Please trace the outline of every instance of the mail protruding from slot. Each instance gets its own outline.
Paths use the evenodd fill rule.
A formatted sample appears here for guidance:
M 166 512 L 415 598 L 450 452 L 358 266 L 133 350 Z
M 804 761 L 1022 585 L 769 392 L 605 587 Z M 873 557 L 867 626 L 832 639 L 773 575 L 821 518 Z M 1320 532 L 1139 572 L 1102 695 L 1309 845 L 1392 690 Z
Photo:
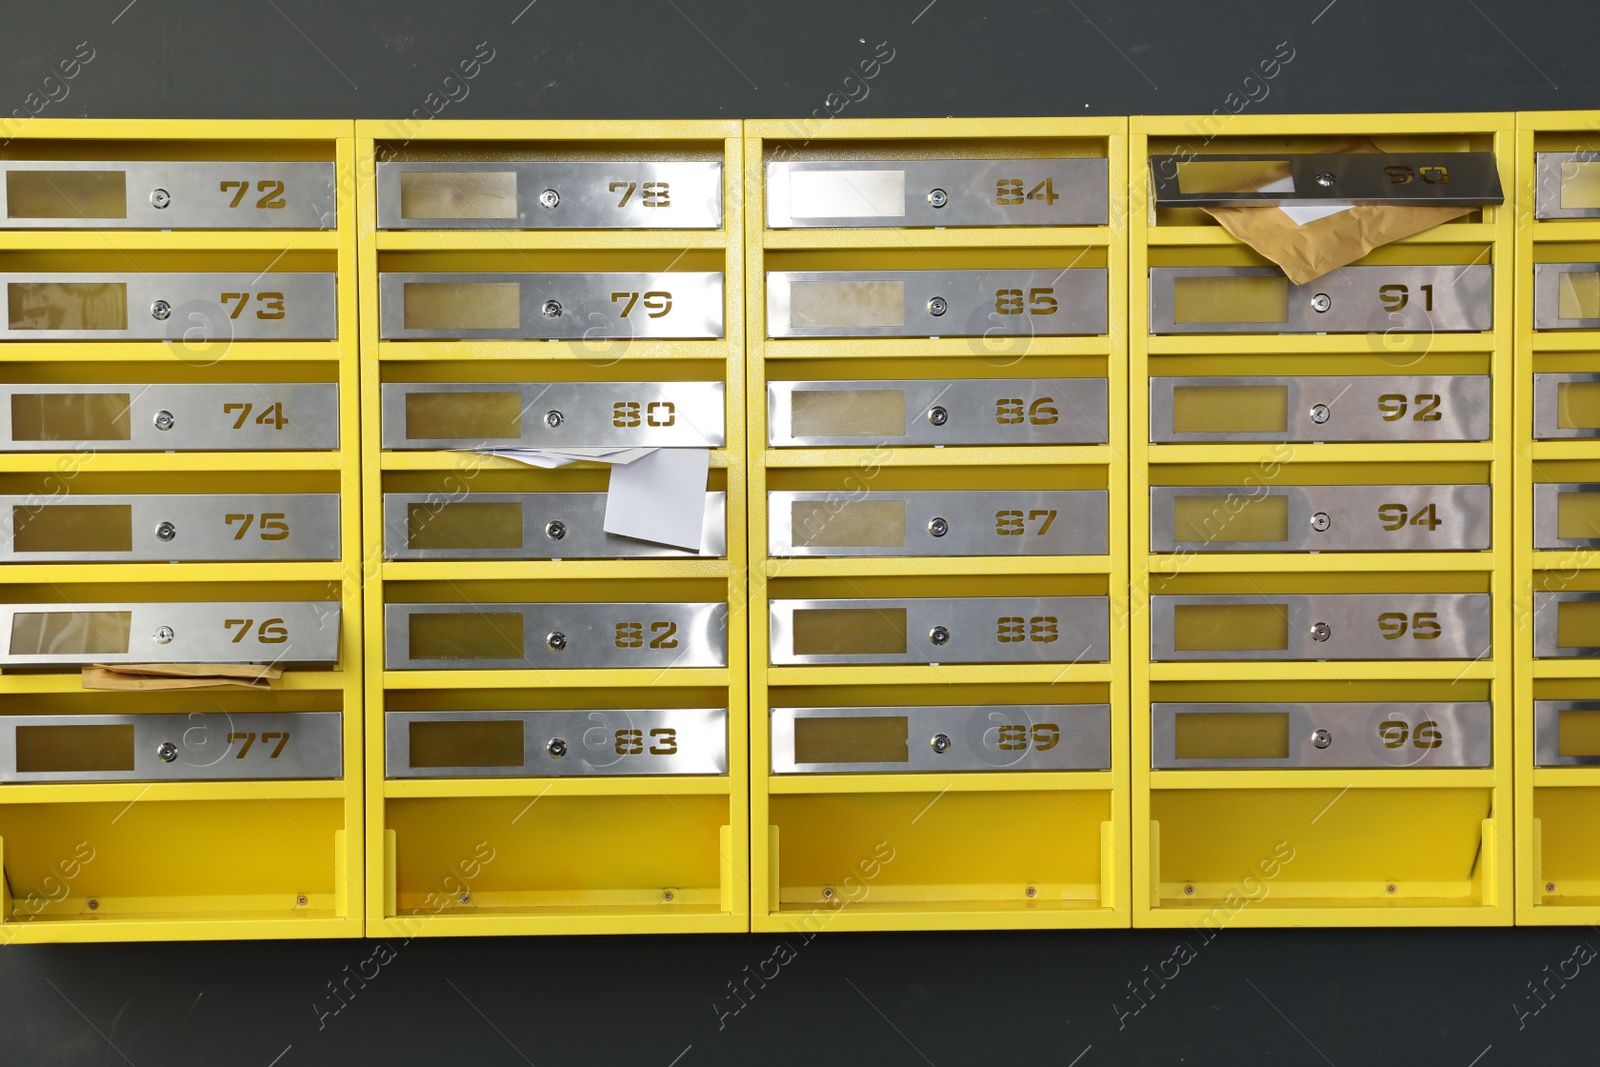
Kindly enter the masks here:
M 606 533 L 602 527 L 607 504 L 607 493 L 509 493 L 473 492 L 460 499 L 446 499 L 435 493 L 390 493 L 384 493 L 385 558 L 404 560 L 489 559 L 718 558 L 726 554 L 726 492 L 707 492 L 702 544 L 698 552 Z
M 192 663 L 296 665 L 328 666 L 338 661 L 341 607 L 337 601 L 287 601 L 283 602 L 171 602 L 68 604 L 46 603 L 0 605 L 0 631 L 9 635 L 0 667 L 78 667 L 101 663 Z

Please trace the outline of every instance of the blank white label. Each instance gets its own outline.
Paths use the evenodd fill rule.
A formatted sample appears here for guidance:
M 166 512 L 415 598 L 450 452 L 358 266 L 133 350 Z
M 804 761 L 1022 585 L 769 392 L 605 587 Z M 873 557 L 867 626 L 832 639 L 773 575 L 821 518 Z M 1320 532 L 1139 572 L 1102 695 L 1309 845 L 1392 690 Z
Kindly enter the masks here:
M 796 218 L 902 218 L 905 214 L 905 174 L 898 170 L 820 171 L 795 170 L 790 175 L 790 216 Z

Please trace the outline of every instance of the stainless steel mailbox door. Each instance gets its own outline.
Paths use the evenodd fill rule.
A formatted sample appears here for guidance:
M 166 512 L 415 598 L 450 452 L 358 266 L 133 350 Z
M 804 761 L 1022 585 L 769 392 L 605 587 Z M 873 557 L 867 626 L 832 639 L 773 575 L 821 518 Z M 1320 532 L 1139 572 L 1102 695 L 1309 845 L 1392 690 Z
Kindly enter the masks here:
M 451 449 L 594 447 L 720 447 L 725 443 L 724 385 L 720 382 L 451 383 L 445 384 L 386 383 L 381 386 L 382 446 L 386 449 Z
M 774 774 L 991 772 L 1106 770 L 1110 768 L 1111 709 L 1108 704 L 1030 705 L 771 708 L 771 769 Z
M 724 337 L 722 272 L 661 272 L 657 273 L 554 272 L 540 273 L 379 273 L 380 337 L 385 340 L 481 340 L 718 339 Z
M 766 207 L 768 228 L 982 227 L 1104 225 L 1109 221 L 1108 160 L 1093 158 L 1000 159 L 874 159 L 766 163 Z
M 1600 373 L 1556 373 L 1534 373 L 1533 404 L 1534 439 L 1600 438 Z
M 684 161 L 620 160 L 572 162 L 485 160 L 468 162 L 390 161 L 377 163 L 378 230 L 515 229 L 716 229 L 722 225 L 722 163 L 718 161 Z
M 1537 550 L 1557 550 L 1565 548 L 1587 548 L 1600 547 L 1600 483 L 1536 483 L 1533 487 L 1533 547 Z
M 221 384 L 60 384 L 0 385 L 0 452 L 57 452 L 89 446 L 96 451 L 329 451 L 338 447 L 338 386 L 333 383 L 251 383 Z
M 310 779 L 342 778 L 342 717 L 340 712 L 234 713 L 216 711 L 119 715 L 0 715 L 0 783 Z
M 1108 439 L 1107 381 L 1101 378 L 1058 379 L 782 381 L 768 383 L 768 442 L 771 447 L 859 447 L 870 442 L 916 446 L 957 445 L 1045 445 L 1104 444 Z
M 1492 766 L 1492 705 L 1488 703 L 1401 702 L 1385 703 L 1152 703 L 1152 769 L 1476 768 Z
M 334 162 L 234 161 L 70 161 L 0 160 L 0 229 L 331 230 L 338 225 Z
M 425 604 L 389 604 L 385 606 L 385 666 L 391 670 L 430 670 L 721 667 L 727 666 L 727 607 L 723 603 L 658 603 Z
M 1150 441 L 1156 443 L 1278 441 L 1301 442 L 1340 442 L 1485 441 L 1491 438 L 1491 378 L 1486 375 L 1342 376 L 1286 377 L 1156 377 L 1149 380 Z
M 766 272 L 767 337 L 776 338 L 870 337 L 958 337 L 1099 335 L 1107 332 L 1107 271 L 1102 268 L 1064 268 L 1047 270 L 1010 270 Z
M 1149 158 L 1155 202 L 1157 208 L 1292 205 L 1319 207 L 1370 204 L 1454 206 L 1500 205 L 1505 200 L 1493 152 L 1298 153 L 1160 155 Z M 1251 164 L 1260 164 L 1259 173 L 1252 173 Z
M 1105 555 L 1108 550 L 1108 495 L 1106 491 L 980 491 L 910 492 L 875 490 L 854 499 L 836 492 L 768 492 L 769 556 L 954 556 Z
M 201 345 L 234 341 L 308 341 L 337 339 L 336 279 L 334 273 L 10 273 L 0 274 L 6 317 L 0 341 L 58 341 L 159 340 Z
M 1270 487 L 1269 486 L 1151 487 L 1151 549 L 1157 552 L 1408 551 L 1485 550 L 1491 546 L 1491 488 L 1486 485 L 1418 485 Z
M 1109 599 L 1103 596 L 908 599 L 773 600 L 769 602 L 770 652 L 773 665 L 844 664 L 1015 663 L 1106 662 L 1109 658 Z
M 1490 656 L 1492 627 L 1490 594 L 1445 593 L 1396 593 L 1392 594 L 1293 594 L 1184 596 L 1158 595 L 1151 597 L 1151 659 L 1157 661 L 1284 660 L 1303 661 L 1376 660 L 1477 660 Z
M 1574 262 L 1570 263 L 1534 263 L 1534 330 L 1585 329 L 1600 329 L 1600 262 Z
M 1534 592 L 1534 657 L 1541 658 L 1582 657 L 1600 657 L 1600 592 L 1575 591 L 1571 592 Z
M 1303 285 L 1295 285 L 1276 267 L 1150 267 L 1150 329 L 1153 334 L 1242 334 L 1357 333 L 1394 331 L 1441 332 L 1484 331 L 1492 329 L 1492 265 L 1442 266 L 1348 266 Z M 1221 302 L 1238 299 L 1253 304 L 1249 321 L 1223 317 L 1228 308 Z
M 0 632 L 9 635 L 6 651 L 0 655 L 0 667 L 82 666 L 97 663 L 333 664 L 337 662 L 341 605 L 334 601 L 298 601 L 290 602 L 186 602 L 0 605 Z
M 597 777 L 693 775 L 725 775 L 727 771 L 727 708 L 632 709 L 579 710 L 391 712 L 385 714 L 385 774 L 388 779 L 505 777 Z
M 384 493 L 385 557 L 397 560 L 497 559 L 714 558 L 726 555 L 725 519 L 726 493 L 707 492 L 702 544 L 698 552 L 606 533 L 603 528 L 607 493 L 473 493 L 463 496 L 434 493 Z
M 1600 153 L 1586 151 L 1582 152 L 1535 152 L 1535 219 L 1575 219 L 1600 218 Z
M 1535 727 L 1535 748 L 1534 765 L 1538 767 L 1582 766 L 1600 766 L 1600 701 L 1586 700 L 1535 700 L 1534 705 Z
M 130 494 L 122 496 L 68 494 L 51 497 L 0 497 L 0 562 L 55 562 L 141 560 L 183 561 L 192 560 L 333 560 L 339 556 L 339 496 L 335 493 L 279 494 L 223 495 L 199 494 Z

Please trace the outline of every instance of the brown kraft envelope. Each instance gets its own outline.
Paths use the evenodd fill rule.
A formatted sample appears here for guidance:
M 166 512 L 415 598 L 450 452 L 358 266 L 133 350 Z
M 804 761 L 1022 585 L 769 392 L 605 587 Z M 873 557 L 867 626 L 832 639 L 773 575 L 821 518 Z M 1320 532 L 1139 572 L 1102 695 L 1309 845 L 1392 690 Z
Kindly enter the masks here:
M 257 689 L 269 689 L 271 680 L 281 677 L 281 668 L 259 665 L 217 664 L 163 664 L 96 664 L 82 669 L 82 685 L 83 689 L 149 691 L 190 689 L 220 686 L 233 686 Z

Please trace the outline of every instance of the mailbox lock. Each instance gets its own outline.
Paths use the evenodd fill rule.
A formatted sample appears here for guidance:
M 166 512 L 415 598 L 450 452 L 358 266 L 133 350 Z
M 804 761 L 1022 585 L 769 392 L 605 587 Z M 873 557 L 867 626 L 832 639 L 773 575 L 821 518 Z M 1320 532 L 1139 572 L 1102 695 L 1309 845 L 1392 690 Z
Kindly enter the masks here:
M 567 637 L 563 632 L 557 631 L 553 631 L 547 634 L 546 643 L 551 650 L 558 652 L 564 650 L 567 646 L 568 641 Z
M 1313 310 L 1319 313 L 1326 313 L 1331 307 L 1332 300 L 1326 293 L 1318 293 L 1313 296 L 1310 301 L 1310 305 Z
M 546 747 L 548 753 L 554 758 L 558 759 L 562 758 L 567 754 L 568 748 L 567 742 L 558 736 L 548 741 Z
M 545 525 L 545 533 L 548 538 L 552 540 L 561 540 L 566 536 L 567 529 L 564 523 L 559 520 L 552 520 Z
M 943 208 L 948 202 L 948 195 L 945 190 L 938 188 L 934 188 L 928 194 L 927 198 L 928 202 L 933 208 L 938 209 Z
M 171 313 L 171 306 L 166 300 L 156 300 L 151 307 L 151 314 L 154 319 L 163 321 L 169 318 Z
M 159 644 L 168 644 L 175 638 L 175 632 L 170 626 L 161 626 L 153 633 L 154 640 Z
M 166 542 L 170 542 L 176 537 L 176 528 L 174 524 L 169 521 L 163 521 L 156 528 L 155 535 L 159 541 Z
M 935 317 L 943 316 L 946 312 L 948 308 L 947 301 L 942 297 L 937 296 L 930 299 L 926 305 L 930 314 Z
M 165 410 L 161 410 L 156 413 L 153 419 L 154 424 L 157 429 L 163 431 L 171 430 L 175 423 L 175 419 L 171 412 Z
M 553 318 L 562 316 L 563 308 L 560 302 L 554 299 L 550 299 L 545 301 L 542 307 L 542 312 L 545 317 Z
M 1333 737 L 1330 731 L 1324 728 L 1318 728 L 1312 733 L 1311 738 L 1312 744 L 1318 749 L 1326 749 L 1331 746 Z
M 1318 642 L 1325 642 L 1331 637 L 1331 628 L 1326 622 L 1315 622 L 1310 629 L 1310 636 L 1313 641 Z
M 1318 532 L 1326 532 L 1331 526 L 1331 520 L 1327 513 L 1318 511 L 1311 516 L 1310 523 L 1312 529 Z
M 558 206 L 561 198 L 558 192 L 550 187 L 541 192 L 538 199 L 541 206 L 547 209 L 552 209 Z
M 176 745 L 169 741 L 161 743 L 157 749 L 157 755 L 160 760 L 165 763 L 170 763 L 176 760 L 178 753 L 178 749 Z
M 1323 171 L 1319 173 L 1315 176 L 1315 180 L 1318 185 L 1324 188 L 1329 188 L 1333 186 L 1336 180 L 1334 175 L 1330 172 Z
M 1312 406 L 1309 412 L 1309 417 L 1314 424 L 1321 425 L 1327 423 L 1331 416 L 1331 409 L 1326 405 L 1318 403 Z
M 933 751 L 937 754 L 942 755 L 950 751 L 952 744 L 950 737 L 946 734 L 942 733 L 938 733 L 931 738 L 930 745 Z
M 949 630 L 944 625 L 937 625 L 929 632 L 929 638 L 932 644 L 936 646 L 942 646 L 948 643 L 950 636 Z
M 149 201 L 152 206 L 157 209 L 164 209 L 168 207 L 171 202 L 171 198 L 170 193 L 166 190 L 161 188 L 157 188 L 152 190 L 149 196 Z
M 928 527 L 930 534 L 936 538 L 945 536 L 949 529 L 949 524 L 947 520 L 941 517 L 935 517 L 929 522 Z
M 552 410 L 546 413 L 545 419 L 546 425 L 552 429 L 560 427 L 564 421 L 564 414 L 558 410 Z
M 948 420 L 948 413 L 947 409 L 941 406 L 933 406 L 927 413 L 927 419 L 932 425 L 941 426 L 945 424 Z

